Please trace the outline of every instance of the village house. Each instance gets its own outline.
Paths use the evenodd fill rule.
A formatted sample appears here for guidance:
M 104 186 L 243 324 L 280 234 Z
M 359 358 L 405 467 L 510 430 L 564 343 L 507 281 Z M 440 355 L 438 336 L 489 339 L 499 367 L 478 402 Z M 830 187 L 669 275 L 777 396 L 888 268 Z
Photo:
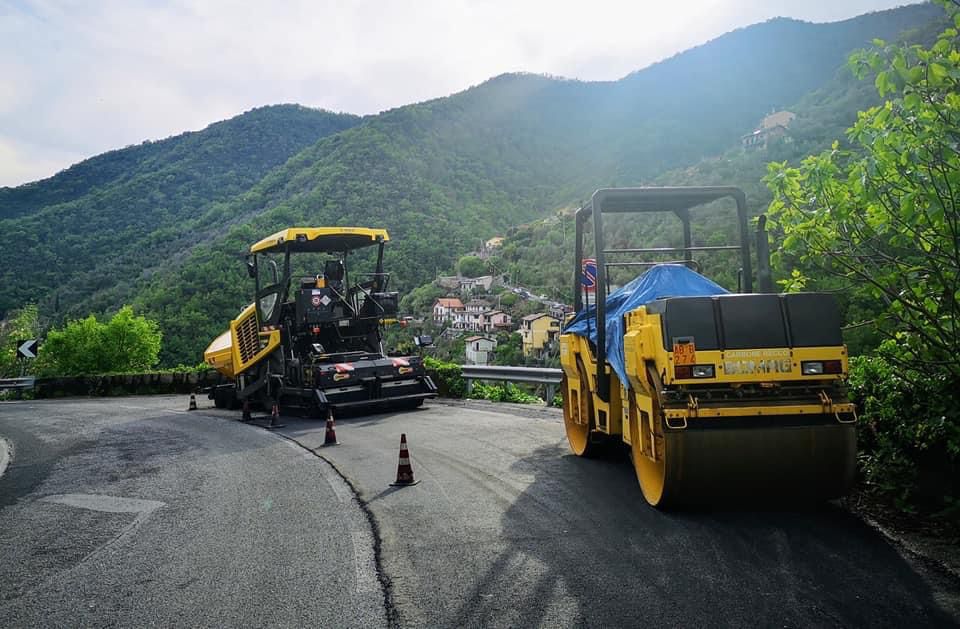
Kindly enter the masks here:
M 743 147 L 748 149 L 757 148 L 761 148 L 766 149 L 769 143 L 774 140 L 780 138 L 788 137 L 788 127 L 796 117 L 795 113 L 784 110 L 772 113 L 765 117 L 761 122 L 759 128 L 748 134 L 742 136 L 741 141 Z
M 557 319 L 562 322 L 566 317 L 569 314 L 573 312 L 573 307 L 568 305 L 556 303 L 558 304 L 552 304 L 549 310 L 549 314 Z
M 540 353 L 548 344 L 557 340 L 560 332 L 560 320 L 546 313 L 536 313 L 523 317 L 520 327 L 520 331 L 522 339 L 522 347 L 524 356 L 530 356 Z
M 454 322 L 456 314 L 464 310 L 464 306 L 459 298 L 447 298 L 439 298 L 435 301 L 432 309 L 434 321 L 438 323 L 447 322 Z
M 502 282 L 502 278 L 498 276 L 486 275 L 474 278 L 457 276 L 440 276 L 436 278 L 435 282 L 438 286 L 447 290 L 458 290 L 461 294 L 476 293 L 488 293 L 492 287 Z
M 481 243 L 480 250 L 476 254 L 480 259 L 486 260 L 490 258 L 494 250 L 502 245 L 504 238 L 502 237 L 495 237 Z
M 484 331 L 488 332 L 505 331 L 509 331 L 513 328 L 512 318 L 510 315 L 500 310 L 491 310 L 485 314 L 485 327 Z
M 465 353 L 467 364 L 482 365 L 489 365 L 493 360 L 497 343 L 496 339 L 486 336 L 471 336 L 466 339 Z
M 481 304 L 468 304 L 465 309 L 456 313 L 453 320 L 453 328 L 460 330 L 490 333 L 500 331 L 509 331 L 512 326 L 512 318 L 501 310 L 494 310 Z

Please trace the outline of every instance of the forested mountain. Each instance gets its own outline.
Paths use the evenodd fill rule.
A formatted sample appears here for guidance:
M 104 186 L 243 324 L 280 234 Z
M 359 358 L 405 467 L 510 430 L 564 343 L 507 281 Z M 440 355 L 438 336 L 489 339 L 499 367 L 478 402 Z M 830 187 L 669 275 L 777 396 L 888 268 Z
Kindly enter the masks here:
M 788 139 L 773 142 L 764 150 L 742 148 L 737 137 L 728 137 L 726 146 L 714 154 L 682 167 L 665 170 L 642 184 L 660 186 L 685 186 L 733 185 L 745 190 L 751 215 L 764 212 L 772 196 L 763 181 L 769 162 L 796 162 L 806 156 L 829 148 L 834 141 L 846 146 L 845 130 L 857 120 L 857 113 L 880 102 L 872 80 L 858 80 L 845 63 L 816 89 L 808 92 L 794 102 L 780 103 L 797 116 L 790 126 Z M 507 274 L 522 285 L 570 303 L 573 277 L 573 212 L 578 204 L 573 204 L 542 219 L 510 228 L 501 247 L 490 261 L 492 270 Z M 608 217 L 605 231 L 612 247 L 665 247 L 682 245 L 681 224 L 677 218 L 667 215 Z M 695 244 L 706 245 L 730 244 L 736 241 L 737 233 L 732 203 L 726 202 L 694 213 L 693 235 Z M 736 286 L 737 258 L 731 255 L 710 254 L 699 257 L 709 275 L 729 288 Z M 931 44 L 945 25 L 942 13 L 930 21 L 900 32 L 897 38 L 910 43 Z M 615 274 L 614 281 L 624 282 L 630 269 Z M 748 133 L 759 121 L 758 117 L 741 129 Z M 589 237 L 585 243 L 588 255 L 592 248 L 592 241 Z
M 91 206 L 67 232 L 77 245 L 63 253 L 62 243 L 37 238 L 26 222 L 58 208 L 41 209 L 0 227 L 6 232 L 15 227 L 28 247 L 60 254 L 53 262 L 23 252 L 3 264 L 9 278 L 42 265 L 30 292 L 14 292 L 5 276 L 0 301 L 0 311 L 37 297 L 52 305 L 54 292 L 61 295 L 60 307 L 68 313 L 114 310 L 127 301 L 159 320 L 164 332 L 164 363 L 196 362 L 204 346 L 249 298 L 249 287 L 238 260 L 251 242 L 278 228 L 296 224 L 368 225 L 388 228 L 394 238 L 388 260 L 395 287 L 411 287 L 446 269 L 478 240 L 573 204 L 601 186 L 649 184 L 729 148 L 771 108 L 793 105 L 834 80 L 848 53 L 878 37 L 892 39 L 901 31 L 923 25 L 942 13 L 936 6 L 917 5 L 825 25 L 779 19 L 741 29 L 613 82 L 584 82 L 521 74 L 503 75 L 455 95 L 385 112 L 318 140 L 250 186 L 238 186 L 189 214 L 191 223 L 169 220 L 162 198 L 146 212 L 126 211 L 135 231 L 162 218 L 163 227 L 140 235 L 135 255 L 94 257 L 81 245 L 111 222 L 99 223 L 103 204 Z M 65 292 L 58 269 L 86 271 L 90 290 Z M 159 180 L 128 190 L 139 199 L 154 196 Z M 61 200 L 54 194 L 34 189 L 33 198 Z M 60 206 L 81 202 L 97 193 L 89 192 Z M 105 176 L 124 181 L 122 170 Z
M 271 170 L 319 139 L 357 124 L 361 118 L 290 105 L 259 108 L 199 131 L 106 153 L 80 163 L 48 179 L 13 188 L 0 188 L 0 231 L 9 245 L 0 249 L 0 314 L 26 301 L 56 294 L 66 307 L 88 299 L 98 291 L 135 278 L 165 256 L 175 255 L 204 238 L 197 230 L 199 220 L 219 202 L 234 197 L 262 179 Z

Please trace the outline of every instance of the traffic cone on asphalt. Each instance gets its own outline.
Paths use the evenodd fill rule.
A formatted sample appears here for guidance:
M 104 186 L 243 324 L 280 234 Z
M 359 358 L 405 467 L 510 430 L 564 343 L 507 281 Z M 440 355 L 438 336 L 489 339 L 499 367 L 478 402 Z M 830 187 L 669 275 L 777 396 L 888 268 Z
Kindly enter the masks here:
M 188 410 L 190 411 L 197 410 L 197 404 L 196 399 L 194 394 L 191 394 L 190 397 Z
M 250 411 L 249 400 L 245 399 L 243 402 L 243 406 L 242 415 L 241 421 L 246 422 L 252 421 L 252 417 Z
M 397 486 L 405 486 L 414 485 L 418 483 L 414 478 L 412 467 L 410 462 L 405 432 L 401 437 L 399 460 L 396 481 L 390 485 Z
M 339 445 L 336 435 L 334 419 L 332 409 L 328 409 L 326 424 L 325 440 L 323 446 L 330 446 Z
M 272 407 L 271 417 L 269 425 L 265 427 L 269 429 L 274 429 L 284 427 L 284 425 L 277 423 L 279 416 L 279 409 L 278 404 L 274 403 Z

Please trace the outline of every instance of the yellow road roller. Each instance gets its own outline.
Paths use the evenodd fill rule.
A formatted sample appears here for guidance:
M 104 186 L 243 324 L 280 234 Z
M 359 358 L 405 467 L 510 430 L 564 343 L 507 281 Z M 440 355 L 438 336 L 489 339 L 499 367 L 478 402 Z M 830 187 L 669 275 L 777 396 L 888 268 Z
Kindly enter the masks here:
M 628 447 L 643 496 L 653 506 L 664 507 L 773 499 L 815 501 L 839 497 L 847 492 L 854 477 L 856 449 L 856 415 L 845 388 L 848 365 L 838 305 L 832 295 L 820 293 L 777 294 L 772 288 L 764 216 L 757 219 L 756 293 L 745 195 L 738 187 L 601 188 L 576 212 L 575 314 L 565 322 L 560 339 L 564 420 L 569 446 L 577 456 L 593 456 L 620 442 Z M 605 248 L 603 215 L 669 211 L 678 218 L 683 230 L 683 245 L 677 247 Z M 739 243 L 702 245 L 691 235 L 695 210 L 709 211 L 730 198 L 736 206 Z M 735 293 L 698 273 L 700 266 L 694 255 L 720 254 L 740 259 Z M 616 290 L 611 290 L 611 275 L 629 273 L 631 266 L 645 271 Z M 593 246 L 588 258 L 585 236 L 592 227 Z M 642 261 L 637 257 L 660 257 L 660 262 Z

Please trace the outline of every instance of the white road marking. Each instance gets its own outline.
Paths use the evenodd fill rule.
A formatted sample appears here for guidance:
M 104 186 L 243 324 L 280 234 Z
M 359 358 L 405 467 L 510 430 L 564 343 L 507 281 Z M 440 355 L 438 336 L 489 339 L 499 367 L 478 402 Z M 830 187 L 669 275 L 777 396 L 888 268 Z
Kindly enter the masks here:
M 352 531 L 351 538 L 354 554 L 356 574 L 356 592 L 359 594 L 373 592 L 379 589 L 376 573 L 376 568 L 372 541 L 369 534 L 359 531 Z
M 136 499 L 94 494 L 62 494 L 43 497 L 39 500 L 91 510 L 114 513 L 136 513 L 140 514 L 152 511 L 166 505 L 165 503 L 158 501 Z
M 96 511 L 112 513 L 135 513 L 137 517 L 111 540 L 84 558 L 81 563 L 111 547 L 125 537 L 136 530 L 150 515 L 154 511 L 164 506 L 165 502 L 92 494 L 62 494 L 43 497 L 41 501 Z
M 2 477 L 8 465 L 11 458 L 10 454 L 11 448 L 9 443 L 0 436 L 0 477 Z

